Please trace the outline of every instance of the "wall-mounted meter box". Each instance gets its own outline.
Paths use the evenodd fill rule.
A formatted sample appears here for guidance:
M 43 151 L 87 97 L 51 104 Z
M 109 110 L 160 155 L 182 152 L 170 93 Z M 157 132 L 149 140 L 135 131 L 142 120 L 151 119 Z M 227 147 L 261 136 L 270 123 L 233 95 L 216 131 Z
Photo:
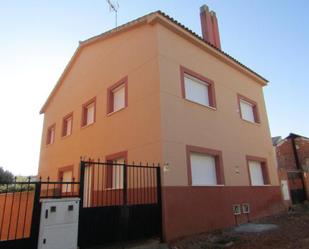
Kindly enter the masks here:
M 79 198 L 65 198 L 61 199 L 41 199 L 41 216 L 39 238 L 38 245 L 38 249 L 77 249 L 78 228 L 79 206 Z

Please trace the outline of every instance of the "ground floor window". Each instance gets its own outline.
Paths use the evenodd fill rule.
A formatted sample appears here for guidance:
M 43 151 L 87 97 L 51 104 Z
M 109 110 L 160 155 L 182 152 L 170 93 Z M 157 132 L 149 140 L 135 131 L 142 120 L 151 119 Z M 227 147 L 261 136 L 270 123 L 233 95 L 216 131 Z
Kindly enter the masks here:
M 249 172 L 250 182 L 252 186 L 260 186 L 269 184 L 268 173 L 266 159 L 257 157 L 247 156 L 247 160 Z
M 193 146 L 187 146 L 188 175 L 189 184 L 193 186 L 203 186 L 220 185 L 224 184 L 223 169 L 222 159 L 222 155 L 221 151 L 205 148 Z

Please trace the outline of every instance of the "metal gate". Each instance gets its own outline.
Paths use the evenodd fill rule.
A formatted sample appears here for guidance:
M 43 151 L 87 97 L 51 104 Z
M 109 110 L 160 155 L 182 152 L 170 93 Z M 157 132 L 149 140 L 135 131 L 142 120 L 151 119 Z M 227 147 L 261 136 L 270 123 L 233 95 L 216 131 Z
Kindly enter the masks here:
M 48 177 L 46 182 L 43 181 L 31 182 L 29 177 L 28 181 L 23 182 L 19 181 L 15 178 L 15 180 L 11 182 L 0 182 L 0 248 L 11 249 L 33 249 L 37 248 L 41 208 L 40 199 L 47 198 L 79 197 L 79 182 L 74 182 L 50 181 Z
M 40 192 L 40 185 L 29 181 L 27 182 L 17 182 L 16 179 L 12 182 L 0 182 L 0 248 L 13 249 L 17 249 L 21 248 L 26 249 L 34 249 L 37 242 L 37 235 L 39 227 L 39 220 L 40 208 L 39 204 Z
M 110 162 L 105 162 L 81 161 L 80 188 L 80 193 L 81 203 L 79 225 L 79 246 L 82 248 L 92 246 L 125 241 L 156 237 L 161 239 L 161 216 L 161 189 L 160 166 L 140 165 Z
M 303 177 L 302 172 L 298 172 L 294 171 L 296 172 L 287 172 L 290 191 L 292 202 L 294 204 L 301 203 L 305 201 L 306 199 L 306 194 L 304 188 L 302 177 Z

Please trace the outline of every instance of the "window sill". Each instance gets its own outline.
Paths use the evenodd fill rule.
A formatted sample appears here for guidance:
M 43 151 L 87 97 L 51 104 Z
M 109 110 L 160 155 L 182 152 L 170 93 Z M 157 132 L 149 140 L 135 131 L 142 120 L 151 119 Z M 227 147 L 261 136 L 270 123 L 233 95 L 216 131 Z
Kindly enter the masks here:
M 214 185 L 191 185 L 191 187 L 223 187 L 226 185 L 222 184 L 218 184 Z
M 72 134 L 72 133 L 68 135 L 61 136 L 61 139 L 65 139 L 71 136 Z
M 184 98 L 184 100 L 190 103 L 195 104 L 199 106 L 209 108 L 211 110 L 216 111 L 217 109 L 218 108 L 206 105 L 201 104 L 197 102 L 195 102 L 191 100 Z
M 255 122 L 254 122 L 241 118 L 241 120 L 252 125 L 260 126 L 262 124 Z
M 47 144 L 44 146 L 48 147 L 52 146 L 55 142 Z
M 107 115 L 108 117 L 113 115 L 114 114 L 122 111 L 126 109 L 127 107 L 128 106 L 124 107 L 116 111 L 111 112 L 107 113 Z
M 106 191 L 121 190 L 123 190 L 123 188 L 105 188 Z
M 249 185 L 252 187 L 269 187 L 273 185 L 270 184 L 266 184 L 262 185 Z
M 81 129 L 83 129 L 91 126 L 95 124 L 95 122 L 85 125 L 81 126 Z

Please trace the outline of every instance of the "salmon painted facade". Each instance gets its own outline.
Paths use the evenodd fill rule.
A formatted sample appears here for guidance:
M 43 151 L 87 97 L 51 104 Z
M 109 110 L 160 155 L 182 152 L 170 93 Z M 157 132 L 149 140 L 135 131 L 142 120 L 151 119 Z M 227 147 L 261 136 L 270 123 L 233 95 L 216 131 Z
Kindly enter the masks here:
M 250 219 L 273 214 L 283 209 L 282 200 L 264 100 L 263 87 L 267 84 L 266 80 L 225 53 L 221 51 L 216 17 L 204 7 L 201 14 L 203 30 L 203 38 L 198 36 L 162 12 L 155 12 L 81 43 L 41 111 L 44 116 L 39 172 L 39 176 L 52 178 L 79 179 L 79 167 L 80 157 L 100 158 L 104 160 L 125 160 L 145 163 L 150 162 L 159 163 L 162 167 L 162 194 L 163 228 L 164 238 L 169 241 L 182 236 L 235 225 L 235 219 L 232 209 L 234 204 L 250 203 Z M 246 222 L 247 215 L 238 215 L 239 222 Z

